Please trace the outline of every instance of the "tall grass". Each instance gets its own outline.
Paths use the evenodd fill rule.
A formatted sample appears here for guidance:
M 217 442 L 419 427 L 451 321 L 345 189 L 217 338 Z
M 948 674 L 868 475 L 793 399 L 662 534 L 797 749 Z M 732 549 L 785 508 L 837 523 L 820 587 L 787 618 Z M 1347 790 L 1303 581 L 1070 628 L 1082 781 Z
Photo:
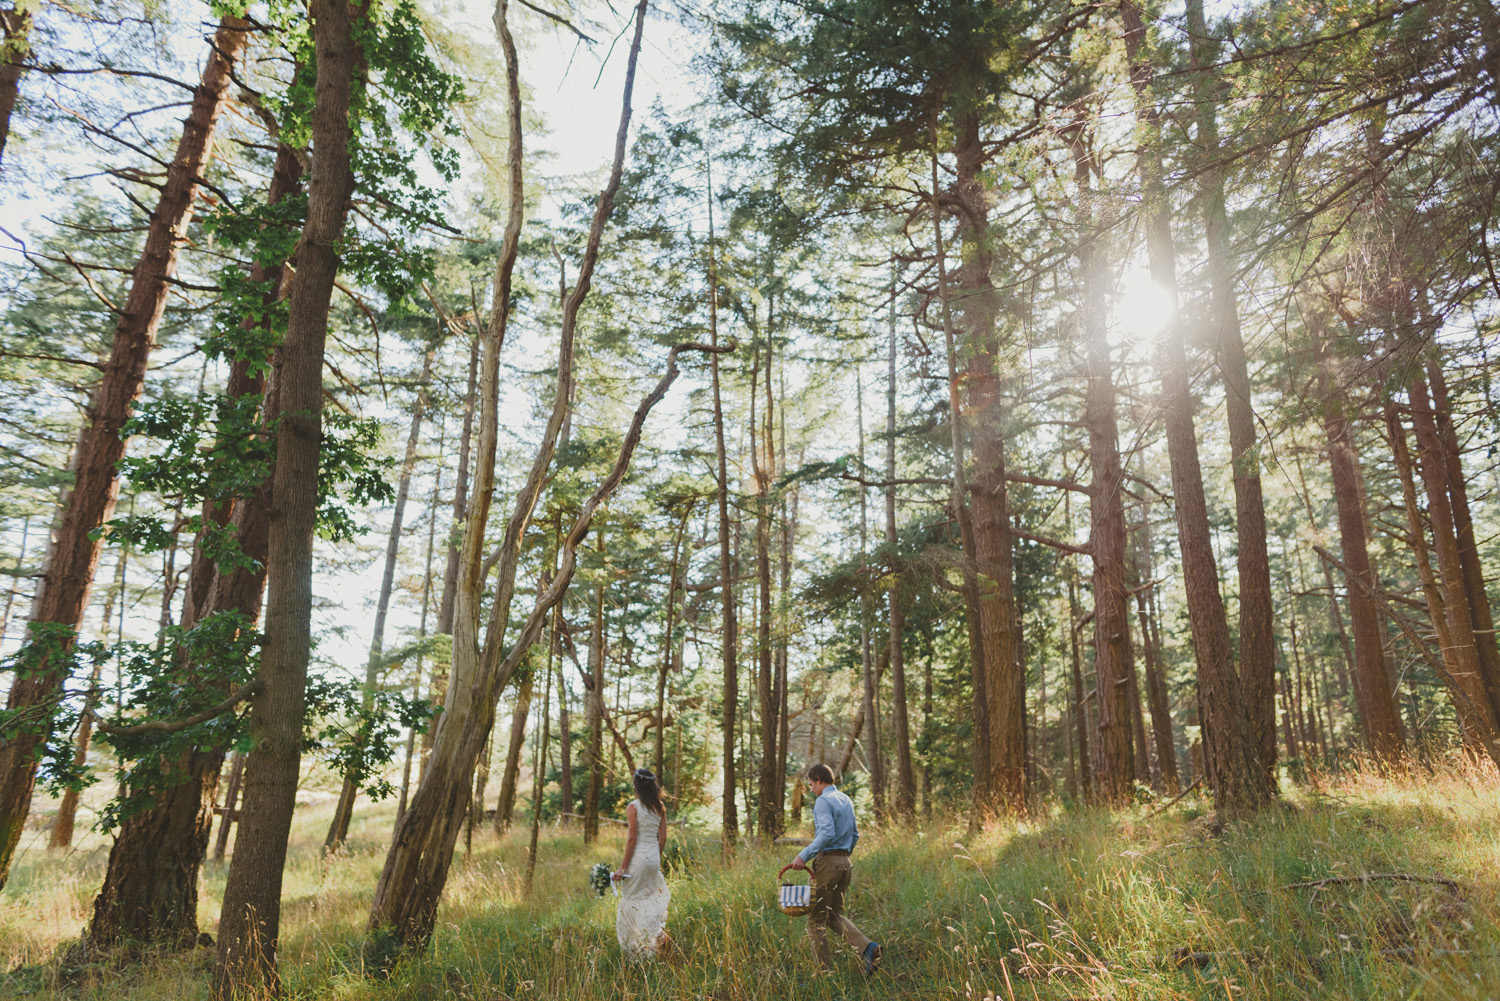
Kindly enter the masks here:
M 1410 781 L 1360 775 L 1291 794 L 1289 808 L 1219 831 L 1192 799 L 1156 817 L 1144 806 L 1121 812 L 1057 810 L 970 836 L 945 821 L 865 835 L 858 854 L 848 912 L 885 950 L 885 967 L 867 982 L 853 954 L 837 955 L 834 976 L 815 977 L 803 922 L 775 909 L 775 875 L 793 849 L 742 846 L 732 863 L 721 862 L 715 836 L 689 833 L 684 846 L 697 861 L 672 876 L 672 932 L 684 954 L 677 964 L 624 962 L 614 940 L 612 898 L 596 898 L 586 884 L 589 864 L 619 861 L 622 837 L 608 830 L 602 844 L 586 849 L 576 832 L 552 831 L 543 836 L 533 898 L 524 899 L 525 833 L 498 840 L 486 829 L 454 866 L 431 951 L 378 978 L 362 964 L 362 929 L 392 820 L 389 807 L 370 808 L 357 818 L 348 849 L 330 860 L 318 854 L 328 807 L 300 810 L 284 893 L 282 967 L 289 996 L 313 999 L 709 999 L 960 998 L 1283 999 L 1418 998 L 1422 1001 L 1500 997 L 1500 787 L 1491 773 L 1455 770 Z M 102 868 L 103 852 L 84 850 L 56 859 L 35 848 L 27 850 L 0 902 L 0 971 L 0 996 L 115 1000 L 205 998 L 212 950 L 87 957 L 74 948 Z M 225 871 L 221 862 L 205 873 L 201 915 L 212 933 Z M 1292 884 L 1373 874 L 1448 878 L 1457 884 L 1386 879 L 1299 887 Z

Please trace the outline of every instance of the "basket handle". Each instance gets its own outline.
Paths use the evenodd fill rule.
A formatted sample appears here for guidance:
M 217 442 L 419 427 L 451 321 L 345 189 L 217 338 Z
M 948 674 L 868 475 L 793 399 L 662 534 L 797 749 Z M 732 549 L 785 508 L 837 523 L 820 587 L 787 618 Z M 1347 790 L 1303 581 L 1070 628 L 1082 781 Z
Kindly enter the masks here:
M 788 870 L 795 868 L 795 865 L 789 863 L 780 870 L 777 877 L 779 883 L 781 878 Z M 808 873 L 810 878 L 810 869 Z

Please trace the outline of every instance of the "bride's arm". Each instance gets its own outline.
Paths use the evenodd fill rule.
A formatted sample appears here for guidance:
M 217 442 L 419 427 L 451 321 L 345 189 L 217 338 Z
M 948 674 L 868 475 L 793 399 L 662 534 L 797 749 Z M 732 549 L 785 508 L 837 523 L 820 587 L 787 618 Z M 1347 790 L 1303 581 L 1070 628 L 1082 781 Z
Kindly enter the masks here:
M 666 845 L 668 824 L 665 818 L 665 811 L 663 807 L 663 812 L 659 819 L 658 825 L 659 857 L 664 854 Z
M 617 878 L 625 874 L 632 860 L 637 841 L 638 831 L 638 822 L 636 805 L 632 803 L 627 808 L 628 833 L 623 862 L 620 868 L 615 874 Z

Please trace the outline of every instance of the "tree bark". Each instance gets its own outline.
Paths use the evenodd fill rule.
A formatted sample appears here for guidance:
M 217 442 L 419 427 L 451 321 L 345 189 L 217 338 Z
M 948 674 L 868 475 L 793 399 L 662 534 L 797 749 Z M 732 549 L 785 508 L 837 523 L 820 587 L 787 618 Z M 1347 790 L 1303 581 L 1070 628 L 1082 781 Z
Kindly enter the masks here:
M 1450 672 L 1457 683 L 1474 703 L 1481 726 L 1467 726 L 1465 736 L 1470 745 L 1479 745 L 1486 734 L 1495 730 L 1500 717 L 1500 709 L 1486 684 L 1473 625 L 1472 600 L 1485 600 L 1483 591 L 1471 597 L 1466 586 L 1446 471 L 1444 451 L 1425 380 L 1418 376 L 1412 380 L 1410 391 L 1412 417 L 1418 448 L 1418 464 L 1427 497 L 1429 518 L 1446 623 L 1446 636 L 1440 631 L 1444 651 L 1452 654 Z M 1356 574 L 1361 570 L 1346 555 L 1345 560 Z
M 1320 321 L 1322 313 L 1310 318 L 1314 340 L 1313 348 L 1323 402 L 1323 420 L 1340 534 L 1341 548 L 1345 564 L 1372 587 L 1377 581 L 1369 562 L 1365 517 L 1359 490 L 1355 448 L 1346 417 L 1347 399 L 1340 389 L 1328 337 Z M 1353 684 L 1366 745 L 1377 761 L 1389 765 L 1398 764 L 1404 755 L 1399 718 L 1388 680 L 1384 651 L 1375 605 L 1352 580 L 1347 592 L 1353 635 L 1355 666 Z
M 715 353 L 711 358 L 711 375 L 715 437 L 721 606 L 722 610 L 722 667 L 723 671 L 722 718 L 722 852 L 726 858 L 733 852 L 738 836 L 738 825 L 735 739 L 738 692 L 737 664 L 738 634 L 728 504 L 729 487 L 719 358 Z M 713 216 L 713 193 L 710 161 L 708 179 L 708 273 L 711 346 L 719 347 L 717 315 L 718 285 Z
M 605 667 L 604 586 L 602 581 L 596 584 L 591 622 L 589 654 L 589 681 L 585 693 L 588 739 L 589 783 L 584 805 L 584 838 L 586 845 L 597 839 L 599 830 L 599 802 L 602 792 L 604 767 L 603 734 Z M 604 550 L 604 538 L 602 528 L 598 533 L 597 549 L 602 554 Z
M 388 537 L 383 570 L 361 698 L 362 707 L 367 713 L 372 707 L 381 672 L 384 634 L 400 547 L 405 508 L 409 495 L 412 473 L 416 463 L 422 421 L 425 412 L 434 350 L 429 348 L 424 354 L 394 506 Z M 333 851 L 346 840 L 359 785 L 365 776 L 361 773 L 344 776 L 338 803 L 324 843 L 324 851 Z
M 756 675 L 760 730 L 760 757 L 757 778 L 758 824 L 762 838 L 773 839 L 782 832 L 782 815 L 777 768 L 779 725 L 772 632 L 772 583 L 770 545 L 773 532 L 771 485 L 776 475 L 776 455 L 772 432 L 773 422 L 771 380 L 775 298 L 770 296 L 767 300 L 767 319 L 763 337 L 765 348 L 763 359 L 758 352 L 751 379 L 750 446 L 756 489 L 755 503 L 756 521 L 755 551 L 757 587 Z M 763 369 L 765 390 L 765 410 L 758 423 L 756 414 L 757 380 Z
M 1150 524 L 1149 508 L 1142 501 L 1142 530 L 1138 537 L 1140 560 L 1147 583 L 1135 592 L 1145 662 L 1147 701 L 1152 723 L 1152 735 L 1163 794 L 1175 797 L 1181 786 L 1175 753 L 1174 733 L 1165 683 L 1157 658 L 1160 648 L 1153 617 L 1150 613 L 1151 597 L 1154 593 L 1154 569 L 1151 557 Z
M 440 420 L 437 465 L 434 475 L 433 491 L 428 513 L 429 520 L 423 578 L 421 613 L 419 619 L 418 640 L 425 640 L 428 635 L 428 618 L 431 607 L 433 558 L 435 551 L 436 528 L 442 492 L 442 479 L 445 437 L 445 424 Z M 414 728 L 408 731 L 397 808 L 397 822 L 405 812 L 409 798 L 411 776 L 417 745 L 417 736 Z M 422 677 L 425 655 L 419 654 L 416 660 L 412 689 L 412 700 L 421 699 Z
M 10 124 L 18 93 L 19 81 L 24 72 L 25 62 L 30 50 L 30 33 L 32 25 L 32 8 L 15 2 L 10 9 L 0 10 L 0 29 L 3 33 L 3 41 L 0 45 L 0 164 L 2 162 L 10 130 Z
M 226 17 L 221 21 L 173 159 L 162 182 L 160 197 L 148 227 L 144 247 L 132 274 L 129 294 L 115 329 L 111 349 L 77 443 L 72 468 L 73 480 L 33 604 L 31 625 L 53 624 L 77 632 L 86 608 L 104 539 L 95 531 L 112 516 L 119 489 L 117 466 L 126 448 L 120 432 L 142 390 L 146 369 L 199 186 L 211 155 L 216 126 L 228 92 L 233 64 L 245 47 L 248 25 L 240 18 Z M 34 752 L 46 738 L 53 712 L 46 708 L 40 729 L 20 734 L 0 748 L 0 889 L 4 885 L 29 809 L 37 768 Z M 53 704 L 66 680 L 67 668 L 42 656 L 25 676 L 18 676 L 8 695 L 8 710 Z
M 659 780 L 664 775 L 665 757 L 666 702 L 667 678 L 673 666 L 675 646 L 677 595 L 679 584 L 679 569 L 683 561 L 683 547 L 688 519 L 697 500 L 690 496 L 683 504 L 681 515 L 674 532 L 667 593 L 663 649 L 656 680 L 656 702 L 653 763 Z
M 512 713 L 505 763 L 494 822 L 496 835 L 505 833 L 512 823 L 522 754 L 524 749 L 526 725 L 528 720 L 534 691 L 534 669 L 521 679 Z
M 568 690 L 565 679 L 565 671 L 561 656 L 557 656 L 557 683 L 558 694 L 560 753 L 560 772 L 559 786 L 563 814 L 576 812 L 572 781 L 572 742 L 568 704 Z M 558 643 L 557 636 L 561 619 L 561 608 L 554 611 L 551 645 L 555 649 Z M 568 818 L 562 817 L 562 823 L 566 824 Z
M 1270 570 L 1253 401 L 1234 285 L 1234 273 L 1216 109 L 1224 90 L 1214 71 L 1219 49 L 1209 35 L 1202 0 L 1188 0 L 1186 7 L 1190 58 L 1195 76 L 1195 100 L 1199 153 L 1207 165 L 1200 177 L 1199 191 L 1203 208 L 1211 294 L 1210 313 L 1224 386 L 1236 505 L 1240 675 L 1250 735 L 1257 748 L 1266 786 L 1276 785 L 1275 651 Z
M 1269 803 L 1275 796 L 1251 736 L 1239 675 L 1235 667 L 1214 554 L 1196 437 L 1190 366 L 1186 354 L 1184 320 L 1175 314 L 1158 339 L 1157 364 L 1162 386 L 1162 409 L 1166 431 L 1190 624 L 1197 667 L 1204 742 L 1205 773 L 1219 812 L 1230 816 L 1252 812 Z M 1126 48 L 1138 116 L 1146 136 L 1136 153 L 1141 171 L 1149 266 L 1153 280 L 1177 301 L 1175 250 L 1158 140 L 1161 122 L 1150 92 L 1153 74 L 1145 50 L 1146 35 L 1139 8 L 1130 0 L 1123 0 L 1121 8 Z
M 533 765 L 534 776 L 528 849 L 523 895 L 527 898 L 531 897 L 538 850 L 542 793 L 546 784 L 546 776 L 550 746 L 551 689 L 552 683 L 552 659 L 556 649 L 555 635 L 550 637 L 549 650 L 545 666 L 544 700 L 541 713 L 543 724 Z
M 871 620 L 874 614 L 868 567 L 868 531 L 867 490 L 862 481 L 857 487 L 859 492 L 859 532 L 860 546 L 858 584 L 860 591 L 860 645 L 862 692 L 861 712 L 868 729 L 867 751 L 866 755 L 877 822 L 884 822 L 886 813 L 886 790 L 877 701 L 878 679 L 871 663 Z M 856 381 L 857 454 L 860 477 L 866 478 L 864 423 L 863 419 L 862 366 L 856 365 L 854 374 Z
M 152 804 L 126 817 L 117 832 L 89 931 L 90 943 L 105 949 L 120 940 L 167 941 L 183 947 L 197 941 L 197 879 L 207 848 L 219 778 L 228 748 L 222 745 L 202 746 L 175 761 L 161 761 L 163 772 L 179 774 L 182 779 L 154 797 Z M 252 563 L 225 573 L 198 547 L 190 564 L 182 627 L 191 628 L 210 613 L 237 612 L 252 625 L 259 620 L 266 580 L 270 527 L 271 482 L 267 479 L 242 498 L 206 499 L 203 510 L 205 524 L 230 525 L 242 552 Z M 245 359 L 233 362 L 224 394 L 233 401 L 260 398 L 260 426 L 270 431 L 278 411 L 278 384 Z M 300 164 L 290 147 L 279 147 L 266 200 L 272 205 L 297 190 L 301 179 Z M 249 278 L 264 289 L 262 302 L 269 307 L 284 291 L 285 268 L 252 264 Z M 226 843 L 230 813 L 221 824 L 220 844 Z M 181 664 L 186 677 L 193 678 L 193 664 Z M 264 322 L 246 318 L 245 328 Z
M 969 506 L 964 447 L 964 412 L 957 365 L 957 334 L 948 289 L 936 139 L 934 123 L 934 145 L 931 158 L 931 174 L 935 252 L 938 275 L 938 296 L 945 342 L 945 358 L 947 366 L 950 439 L 953 472 L 949 505 L 951 516 L 958 524 L 962 552 L 961 571 L 972 688 L 971 711 L 974 724 L 971 828 L 996 813 L 993 785 L 989 700 L 987 690 L 986 650 L 981 621 L 977 544 Z
M 337 253 L 354 184 L 350 154 L 353 140 L 350 109 L 363 61 L 354 40 L 356 23 L 362 31 L 367 11 L 336 0 L 312 0 L 313 30 L 317 71 L 312 132 L 318 167 L 310 182 L 306 223 L 292 259 L 288 327 L 276 368 L 280 412 L 272 486 L 275 503 L 270 520 L 266 614 L 278 627 L 268 632 L 257 674 L 263 686 L 250 708 L 251 749 L 246 766 L 243 818 L 224 892 L 212 991 L 215 1001 L 228 1001 L 249 993 L 279 991 L 277 957 L 282 881 L 300 766 L 306 677 L 311 641 L 312 577 L 323 403 L 322 369 L 332 290 L 339 264 Z
M 1500 648 L 1495 631 L 1492 612 L 1476 541 L 1461 454 L 1453 419 L 1446 380 L 1439 357 L 1433 353 L 1428 356 L 1426 368 L 1431 395 L 1438 442 L 1441 446 L 1443 468 L 1449 493 L 1458 558 L 1469 603 L 1470 616 L 1482 677 L 1493 707 L 1500 713 Z
M 956 319 L 965 339 L 962 355 L 969 363 L 962 379 L 975 468 L 968 496 L 979 582 L 979 631 L 984 650 L 986 730 L 989 743 L 989 809 L 1020 813 L 1026 810 L 1024 717 L 1025 711 L 1025 676 L 1019 657 L 1019 622 L 1014 594 L 1011 522 L 1006 481 L 1005 424 L 999 392 L 998 296 L 991 280 L 993 234 L 989 232 L 988 198 L 982 177 L 986 165 L 977 112 L 965 110 L 956 116 L 954 149 L 955 179 L 951 194 L 959 206 L 957 236 L 962 248 L 961 264 L 953 275 L 960 292 Z
M 1096 197 L 1091 180 L 1098 171 L 1086 125 L 1078 124 L 1069 135 L 1078 195 L 1079 238 L 1076 251 L 1083 283 L 1082 319 L 1086 380 L 1083 423 L 1088 431 L 1091 474 L 1090 497 L 1090 548 L 1093 566 L 1095 665 L 1098 712 L 1093 764 L 1094 791 L 1103 802 L 1118 806 L 1130 801 L 1136 771 L 1132 751 L 1132 719 L 1131 704 L 1133 664 L 1128 613 L 1127 535 L 1123 503 L 1124 473 L 1119 451 L 1115 393 L 1107 325 L 1107 266 L 1097 240 L 1109 221 L 1096 218 Z
M 76 816 L 80 795 L 79 790 L 71 786 L 64 791 L 49 836 L 48 849 L 71 849 L 75 828 Z M 73 763 L 75 769 L 82 770 L 86 763 L 92 734 L 93 712 L 97 705 L 96 691 L 103 663 L 102 659 L 95 662 L 89 682 L 89 691 L 85 698 L 83 716 L 79 722 L 76 736 Z M 112 608 L 107 601 L 103 618 L 108 626 Z
M 243 770 L 246 754 L 237 750 L 230 759 L 230 774 L 227 786 L 213 853 L 214 861 L 222 860 L 227 852 L 230 831 L 238 816 L 239 795 L 242 787 Z
M 915 815 L 916 791 L 912 759 L 904 660 L 904 608 L 898 560 L 897 500 L 896 496 L 897 460 L 896 451 L 897 343 L 895 276 L 893 272 L 890 288 L 887 371 L 886 471 L 889 483 L 885 495 L 885 531 L 890 563 L 888 660 L 892 677 L 892 737 L 895 747 L 897 770 L 896 816 L 909 820 Z
M 461 436 L 453 503 L 453 522 L 447 549 L 448 555 L 436 626 L 438 634 L 453 636 L 457 590 L 461 576 L 460 565 L 461 548 L 466 528 L 470 471 L 469 467 L 475 405 L 477 398 L 481 345 L 487 343 L 485 337 L 475 336 L 471 341 L 463 426 Z M 440 708 L 445 702 L 448 672 L 434 672 L 430 687 L 430 698 Z M 424 773 L 436 729 L 434 724 L 422 736 L 422 756 Z M 514 213 L 516 227 L 520 225 L 519 207 Z M 499 348 L 497 344 L 494 351 L 498 362 Z M 486 499 L 485 512 L 487 517 L 488 503 Z
M 75 740 L 74 768 L 81 770 L 86 764 L 92 736 L 93 715 L 99 701 L 97 692 L 103 664 L 102 660 L 96 661 L 92 670 L 83 710 Z M 48 849 L 64 849 L 72 847 L 80 790 L 70 786 L 63 793 L 49 837 Z M 117 567 L 117 577 L 114 591 L 107 592 L 101 616 L 100 636 L 108 637 L 116 601 L 125 606 L 123 577 L 128 553 L 122 548 Z M 23 526 L 22 553 L 24 563 L 25 531 Z M 4 640 L 4 627 L 0 624 L 0 640 Z

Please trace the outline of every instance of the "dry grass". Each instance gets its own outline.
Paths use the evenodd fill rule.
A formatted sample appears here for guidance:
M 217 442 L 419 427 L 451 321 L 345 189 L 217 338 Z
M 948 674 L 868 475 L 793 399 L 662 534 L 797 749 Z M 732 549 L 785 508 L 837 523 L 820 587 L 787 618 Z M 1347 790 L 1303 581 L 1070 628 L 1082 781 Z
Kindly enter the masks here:
M 997 827 L 971 840 L 952 825 L 868 835 L 861 845 L 849 910 L 858 923 L 886 946 L 887 968 L 867 983 L 847 952 L 833 978 L 814 978 L 802 923 L 774 909 L 774 875 L 792 851 L 742 847 L 732 865 L 720 863 L 716 838 L 688 835 L 697 864 L 673 877 L 673 933 L 686 953 L 679 966 L 623 963 L 614 940 L 612 900 L 595 898 L 585 882 L 590 863 L 619 860 L 620 834 L 607 830 L 604 844 L 586 850 L 575 833 L 545 832 L 533 898 L 523 899 L 525 831 L 498 840 L 486 830 L 456 863 L 431 953 L 401 964 L 388 979 L 366 974 L 361 929 L 391 823 L 390 805 L 371 807 L 356 821 L 349 851 L 329 860 L 318 855 L 329 806 L 300 809 L 285 889 L 283 969 L 290 996 L 345 1001 L 450 998 L 680 999 L 984 998 L 1073 999 L 1419 998 L 1423 1001 L 1500 997 L 1500 786 L 1492 773 L 1456 770 L 1412 781 L 1363 776 L 1292 793 L 1290 807 L 1217 834 L 1192 799 L 1156 818 L 1146 809 L 1060 813 Z M 86 917 L 104 861 L 97 840 L 62 858 L 28 847 L 0 901 L 0 971 L 0 997 L 75 998 L 106 1001 L 205 998 L 211 950 L 63 961 Z M 1386 880 L 1291 888 L 1294 883 L 1371 873 L 1450 877 L 1462 886 Z M 201 913 L 206 930 L 213 931 L 225 869 L 218 863 L 205 872 Z

